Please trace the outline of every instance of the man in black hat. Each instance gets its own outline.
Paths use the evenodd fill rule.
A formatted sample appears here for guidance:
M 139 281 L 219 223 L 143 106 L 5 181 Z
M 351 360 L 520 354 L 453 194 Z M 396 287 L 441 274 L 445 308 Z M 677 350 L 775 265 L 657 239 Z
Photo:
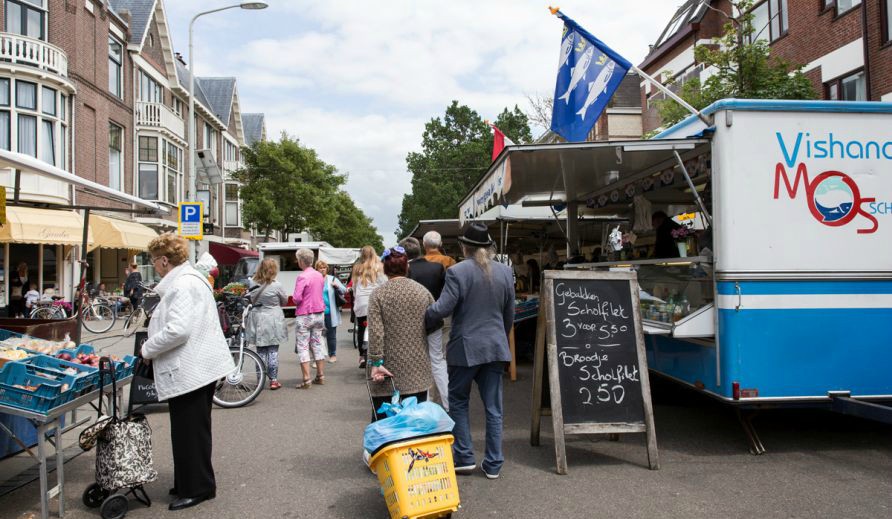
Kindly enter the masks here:
M 477 384 L 486 412 L 486 448 L 481 468 L 488 479 L 498 479 L 504 459 L 502 452 L 502 377 L 506 364 L 511 358 L 508 342 L 508 336 L 513 325 L 515 296 L 512 269 L 493 260 L 492 240 L 485 225 L 476 222 L 471 224 L 460 239 L 465 260 L 446 270 L 446 280 L 441 296 L 426 312 L 427 325 L 431 326 L 448 316 L 452 315 L 452 328 L 446 354 L 449 379 L 449 413 L 455 422 L 453 451 L 456 472 L 468 474 L 477 468 L 470 431 L 468 410 L 472 383 Z

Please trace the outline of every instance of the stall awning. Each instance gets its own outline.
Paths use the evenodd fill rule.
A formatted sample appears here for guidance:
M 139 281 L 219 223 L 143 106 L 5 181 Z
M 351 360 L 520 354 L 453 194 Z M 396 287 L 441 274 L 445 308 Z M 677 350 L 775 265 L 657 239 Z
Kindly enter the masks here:
M 91 215 L 89 221 L 97 247 L 113 249 L 146 250 L 150 241 L 159 235 L 150 228 L 139 223 L 120 220 L 97 215 Z
M 667 139 L 658 141 L 650 140 L 573 143 L 510 146 L 505 149 L 482 178 L 465 197 L 460 207 L 459 218 L 462 222 L 475 218 L 497 204 L 515 204 L 537 198 L 540 205 L 548 205 L 573 201 L 584 202 L 591 206 L 604 206 L 596 202 L 602 197 L 624 199 L 630 194 L 623 189 L 631 183 L 654 178 L 667 168 L 671 169 L 677 163 L 676 150 L 685 160 L 703 153 L 710 146 L 707 139 Z
M 82 242 L 83 232 L 83 219 L 77 212 L 70 210 L 57 210 L 16 206 L 6 207 L 7 223 L 0 228 L 0 243 L 17 243 L 63 245 L 79 246 Z M 92 229 L 88 233 L 88 249 L 95 248 Z
M 255 251 L 229 246 L 214 242 L 209 242 L 209 251 L 219 265 L 235 265 L 241 257 L 259 257 L 259 253 Z

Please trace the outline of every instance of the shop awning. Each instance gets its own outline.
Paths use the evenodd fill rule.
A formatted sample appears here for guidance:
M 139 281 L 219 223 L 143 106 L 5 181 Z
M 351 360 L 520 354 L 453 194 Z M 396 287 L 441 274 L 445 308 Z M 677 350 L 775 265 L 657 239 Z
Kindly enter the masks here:
M 219 265 L 235 265 L 241 257 L 260 257 L 258 252 L 222 244 L 215 242 L 209 242 L 209 251 Z
M 63 245 L 79 246 L 82 242 L 83 232 L 83 219 L 77 212 L 70 210 L 57 210 L 16 206 L 10 206 L 6 208 L 7 223 L 0 228 L 0 243 L 17 243 Z M 88 231 L 88 249 L 95 248 L 92 229 Z
M 91 215 L 89 220 L 96 246 L 111 249 L 146 250 L 150 241 L 159 235 L 150 228 L 139 223 L 120 220 L 97 215 Z

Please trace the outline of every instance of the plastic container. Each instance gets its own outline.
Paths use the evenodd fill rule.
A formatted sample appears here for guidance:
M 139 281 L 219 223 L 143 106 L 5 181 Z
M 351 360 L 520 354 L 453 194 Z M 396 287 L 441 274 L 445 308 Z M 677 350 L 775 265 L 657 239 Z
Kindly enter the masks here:
M 48 378 L 53 378 L 66 375 L 74 377 L 74 383 L 71 388 L 77 395 L 85 394 L 98 386 L 99 378 L 99 373 L 98 368 L 60 359 L 45 355 L 36 355 L 20 362 L 33 369 L 34 372 Z M 76 373 L 66 373 L 66 371 L 75 371 Z
M 458 487 L 455 473 L 451 446 L 454 440 L 452 434 L 442 434 L 397 442 L 383 447 L 372 456 L 369 462 L 371 468 L 377 475 L 391 519 L 414 519 L 446 517 L 458 510 L 460 503 Z
M 42 376 L 26 365 L 18 362 L 12 362 L 5 365 L 0 372 L 0 403 L 11 406 L 40 413 L 46 413 L 52 409 L 66 403 L 75 398 L 76 392 L 69 390 L 75 382 L 75 377 L 67 374 L 54 379 Z M 30 386 L 36 386 L 33 391 L 21 388 L 14 387 L 15 385 Z

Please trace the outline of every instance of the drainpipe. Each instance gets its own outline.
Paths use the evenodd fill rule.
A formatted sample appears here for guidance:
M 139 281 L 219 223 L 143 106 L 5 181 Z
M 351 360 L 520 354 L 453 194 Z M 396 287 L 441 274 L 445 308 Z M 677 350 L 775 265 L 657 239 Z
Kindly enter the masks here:
M 871 85 L 869 41 L 868 19 L 867 8 L 868 0 L 863 0 L 861 3 L 862 17 L 861 15 L 862 27 L 863 55 L 866 93 L 866 101 L 872 101 L 871 89 Z

